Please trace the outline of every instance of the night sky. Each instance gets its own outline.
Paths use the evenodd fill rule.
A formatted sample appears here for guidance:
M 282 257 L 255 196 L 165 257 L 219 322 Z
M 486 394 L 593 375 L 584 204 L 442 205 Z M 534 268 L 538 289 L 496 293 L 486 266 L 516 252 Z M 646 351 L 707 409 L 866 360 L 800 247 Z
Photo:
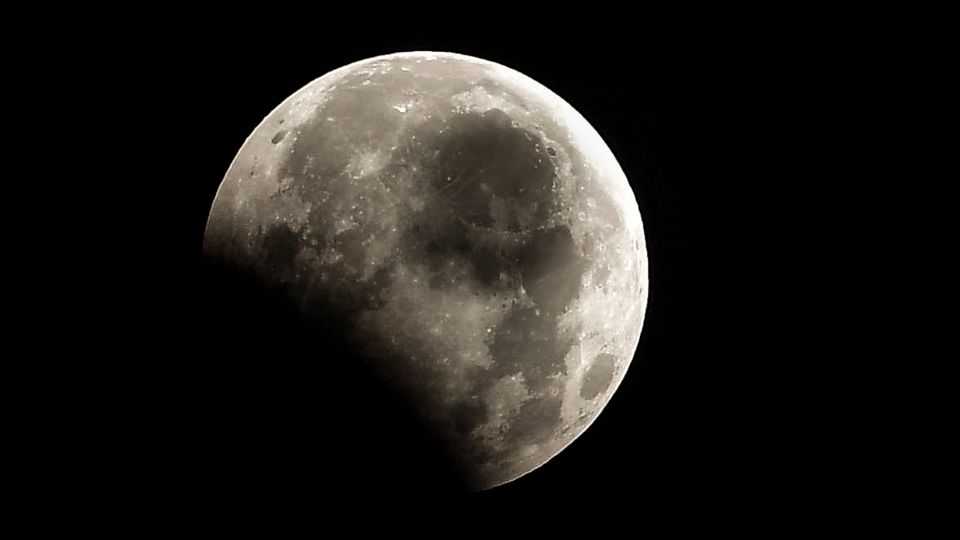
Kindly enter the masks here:
M 262 118 L 295 90 L 335 68 L 363 58 L 399 51 L 436 50 L 472 55 L 509 66 L 535 79 L 565 99 L 593 125 L 617 157 L 639 201 L 648 247 L 651 293 L 637 353 L 621 386 L 592 427 L 548 464 L 512 483 L 466 498 L 519 501 L 535 496 L 567 498 L 617 489 L 638 502 L 675 501 L 678 506 L 703 496 L 721 502 L 731 490 L 777 482 L 789 467 L 773 454 L 781 424 L 763 396 L 777 393 L 777 383 L 752 367 L 754 360 L 776 363 L 781 350 L 771 333 L 778 323 L 767 309 L 780 285 L 770 277 L 769 247 L 780 240 L 763 225 L 774 193 L 765 187 L 776 178 L 763 145 L 768 111 L 774 111 L 765 74 L 775 55 L 755 55 L 762 44 L 708 23 L 664 25 L 641 17 L 589 17 L 557 24 L 468 15 L 453 22 L 406 15 L 375 23 L 329 17 L 285 15 L 282 20 L 256 16 L 242 23 L 165 16 L 159 25 L 120 27 L 101 41 L 92 36 L 91 56 L 110 57 L 111 80 L 102 111 L 123 148 L 134 190 L 115 193 L 115 203 L 130 226 L 109 237 L 121 266 L 112 268 L 111 285 L 122 292 L 123 318 L 117 324 L 127 352 L 117 423 L 130 430 L 130 451 L 115 456 L 123 463 L 125 487 L 200 505 L 309 507 L 326 494 L 346 493 L 373 498 L 431 499 L 457 488 L 428 438 L 418 433 L 407 412 L 348 363 L 349 352 L 299 332 L 295 316 L 236 276 L 227 276 L 204 264 L 201 252 L 205 221 L 218 185 L 237 151 Z M 307 367 L 291 358 L 315 357 Z

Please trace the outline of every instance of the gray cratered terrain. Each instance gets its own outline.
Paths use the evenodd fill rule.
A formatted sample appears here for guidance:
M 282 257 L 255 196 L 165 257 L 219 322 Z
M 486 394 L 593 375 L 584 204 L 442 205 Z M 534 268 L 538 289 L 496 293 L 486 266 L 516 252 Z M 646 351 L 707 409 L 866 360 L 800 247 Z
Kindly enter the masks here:
M 471 486 L 482 489 L 508 482 L 544 464 L 584 431 L 601 411 L 621 381 L 638 345 L 647 297 L 646 249 L 638 206 L 622 170 L 598 134 L 572 107 L 538 83 L 501 65 L 469 57 L 443 53 L 405 53 L 372 58 L 343 67 L 317 79 L 284 101 L 253 131 L 228 170 L 214 202 L 205 234 L 205 252 L 283 292 L 313 321 L 336 321 L 346 340 L 374 364 L 374 369 L 408 398 L 430 428 L 440 434 Z

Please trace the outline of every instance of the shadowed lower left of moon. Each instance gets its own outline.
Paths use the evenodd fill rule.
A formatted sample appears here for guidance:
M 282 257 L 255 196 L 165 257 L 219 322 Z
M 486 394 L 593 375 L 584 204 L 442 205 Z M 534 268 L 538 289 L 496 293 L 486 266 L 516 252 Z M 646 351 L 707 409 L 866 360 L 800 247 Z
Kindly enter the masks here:
M 256 501 L 301 501 L 315 493 L 318 500 L 333 493 L 370 497 L 394 494 L 461 492 L 470 488 L 456 468 L 441 439 L 426 427 L 407 399 L 370 368 L 370 360 L 340 337 L 344 327 L 333 320 L 319 328 L 303 317 L 299 307 L 285 293 L 215 257 L 207 257 L 201 287 L 205 311 L 201 315 L 209 335 L 196 341 L 203 349 L 189 360 L 179 378 L 190 394 L 171 396 L 188 421 L 175 427 L 187 443 L 179 466 L 190 473 L 191 496 L 211 497 L 240 504 Z

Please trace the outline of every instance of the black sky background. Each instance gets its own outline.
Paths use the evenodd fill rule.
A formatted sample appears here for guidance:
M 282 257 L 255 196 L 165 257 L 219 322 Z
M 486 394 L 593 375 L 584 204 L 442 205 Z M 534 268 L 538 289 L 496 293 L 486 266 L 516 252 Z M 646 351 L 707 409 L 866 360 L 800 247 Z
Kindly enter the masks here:
M 90 110 L 117 146 L 117 186 L 106 200 L 104 220 L 129 224 L 103 235 L 96 272 L 111 294 L 94 293 L 121 315 L 110 322 L 116 336 L 101 372 L 111 390 L 101 434 L 124 442 L 100 456 L 116 474 L 119 493 L 141 493 L 188 508 L 283 506 L 308 509 L 328 495 L 432 501 L 457 488 L 431 444 L 390 396 L 348 365 L 350 354 L 315 336 L 304 337 L 293 316 L 268 295 L 239 297 L 250 285 L 205 266 L 200 254 L 206 217 L 222 177 L 247 136 L 276 105 L 305 84 L 335 68 L 363 58 L 399 51 L 438 50 L 478 56 L 517 69 L 555 91 L 587 118 L 617 156 L 638 199 L 649 251 L 651 290 L 640 346 L 622 385 L 592 427 L 545 466 L 503 487 L 447 500 L 519 501 L 624 492 L 639 506 L 653 501 L 683 509 L 705 501 L 712 506 L 734 505 L 744 496 L 755 502 L 794 483 L 803 462 L 786 433 L 792 424 L 774 399 L 788 385 L 771 369 L 795 348 L 779 340 L 778 304 L 790 301 L 775 273 L 784 237 L 772 225 L 791 193 L 776 181 L 784 167 L 773 158 L 777 135 L 769 127 L 789 117 L 775 91 L 784 82 L 774 68 L 789 60 L 778 50 L 764 48 L 767 38 L 725 25 L 611 16 L 553 23 L 484 17 L 441 20 L 409 15 L 375 23 L 332 18 L 320 31 L 313 15 L 237 23 L 169 17 L 152 26 L 127 25 L 90 40 L 81 57 L 98 59 L 106 72 L 88 71 L 99 98 Z

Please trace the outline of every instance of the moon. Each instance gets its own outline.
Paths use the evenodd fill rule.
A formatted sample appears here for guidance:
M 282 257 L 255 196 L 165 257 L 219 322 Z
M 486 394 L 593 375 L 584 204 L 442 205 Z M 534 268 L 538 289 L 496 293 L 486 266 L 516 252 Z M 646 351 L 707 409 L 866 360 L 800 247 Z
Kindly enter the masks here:
M 204 253 L 284 294 L 319 331 L 336 326 L 345 343 L 371 361 L 372 371 L 406 397 L 427 426 L 438 434 L 470 487 L 481 490 L 507 483 L 543 465 L 586 430 L 612 397 L 634 356 L 643 323 L 649 288 L 646 246 L 638 204 L 625 175 L 603 139 L 575 109 L 551 91 L 521 73 L 492 62 L 452 53 L 412 52 L 375 57 L 347 65 L 314 80 L 282 102 L 249 136 L 225 174 L 212 206 L 204 236 Z

